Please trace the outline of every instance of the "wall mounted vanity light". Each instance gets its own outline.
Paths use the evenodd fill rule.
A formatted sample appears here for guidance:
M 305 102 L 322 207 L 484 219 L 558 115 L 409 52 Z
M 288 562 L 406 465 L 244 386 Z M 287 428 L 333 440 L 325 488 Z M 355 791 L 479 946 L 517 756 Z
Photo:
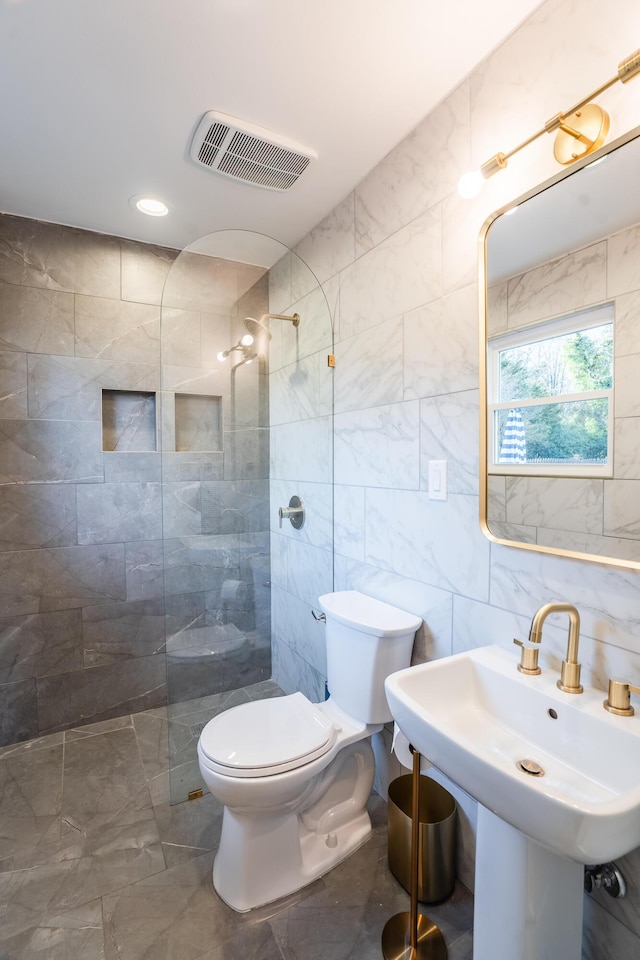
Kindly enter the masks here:
M 458 185 L 459 194 L 466 199 L 470 199 L 479 193 L 484 182 L 499 171 L 505 169 L 510 158 L 544 134 L 556 132 L 554 147 L 554 157 L 560 164 L 568 165 L 600 148 L 605 142 L 609 129 L 609 116 L 599 105 L 589 102 L 618 82 L 626 83 L 640 73 L 640 49 L 636 51 L 618 64 L 617 74 L 566 111 L 555 115 L 540 129 L 507 153 L 499 152 L 482 164 L 478 170 L 465 173 L 461 178 Z

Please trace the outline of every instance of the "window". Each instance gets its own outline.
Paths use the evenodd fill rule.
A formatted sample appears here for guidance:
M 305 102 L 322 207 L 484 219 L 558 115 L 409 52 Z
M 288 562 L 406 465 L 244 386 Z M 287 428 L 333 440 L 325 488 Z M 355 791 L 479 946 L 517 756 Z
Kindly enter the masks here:
M 613 303 L 492 338 L 488 344 L 488 456 L 490 473 L 548 476 L 578 476 L 601 477 L 612 475 L 613 400 Z

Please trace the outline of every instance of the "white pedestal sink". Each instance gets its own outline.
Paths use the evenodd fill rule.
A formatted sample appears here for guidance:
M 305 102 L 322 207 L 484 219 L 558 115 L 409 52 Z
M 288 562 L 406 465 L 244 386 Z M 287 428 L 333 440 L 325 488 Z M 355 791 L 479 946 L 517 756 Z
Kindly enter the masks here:
M 518 658 L 493 645 L 391 674 L 385 685 L 390 708 L 402 732 L 427 759 L 479 801 L 477 838 L 474 937 L 474 960 L 577 960 L 581 957 L 583 865 L 607 862 L 640 847 L 640 717 L 616 717 L 603 709 L 604 692 L 586 688 L 582 695 L 565 694 L 556 687 L 556 676 L 551 670 L 530 678 L 517 672 Z M 532 761 L 544 770 L 540 776 L 530 775 L 517 766 L 523 760 Z

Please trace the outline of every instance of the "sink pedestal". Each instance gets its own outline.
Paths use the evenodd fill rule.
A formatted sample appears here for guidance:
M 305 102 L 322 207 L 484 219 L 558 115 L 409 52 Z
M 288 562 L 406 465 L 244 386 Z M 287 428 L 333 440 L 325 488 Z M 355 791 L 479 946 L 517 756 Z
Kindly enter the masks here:
M 583 886 L 584 867 L 579 863 L 554 853 L 527 837 L 478 803 L 475 882 L 474 933 L 473 960 L 580 960 L 582 940 Z

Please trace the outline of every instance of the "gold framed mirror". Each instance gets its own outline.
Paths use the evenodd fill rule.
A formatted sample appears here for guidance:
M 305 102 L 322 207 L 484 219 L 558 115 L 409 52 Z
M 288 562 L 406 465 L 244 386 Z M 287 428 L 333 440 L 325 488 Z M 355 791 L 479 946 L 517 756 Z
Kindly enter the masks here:
M 640 569 L 640 128 L 635 129 L 490 216 L 480 234 L 480 523 L 491 541 L 531 550 Z

